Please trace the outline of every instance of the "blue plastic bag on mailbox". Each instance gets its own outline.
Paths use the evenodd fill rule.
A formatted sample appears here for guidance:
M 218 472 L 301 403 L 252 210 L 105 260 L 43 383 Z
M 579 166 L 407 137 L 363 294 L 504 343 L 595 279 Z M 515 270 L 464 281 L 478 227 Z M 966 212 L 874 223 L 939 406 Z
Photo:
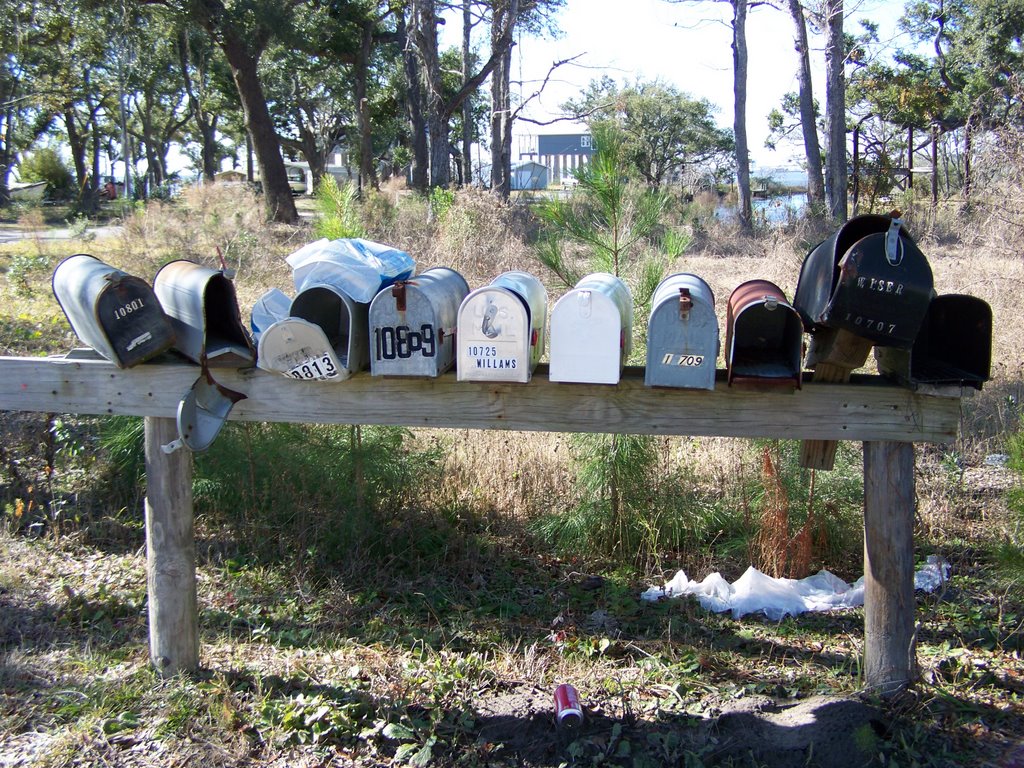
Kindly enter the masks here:
M 293 271 L 293 277 L 296 289 L 299 293 L 307 286 L 322 284 L 334 286 L 344 291 L 353 301 L 368 304 L 382 288 L 395 282 L 410 277 L 415 269 L 415 262 L 408 254 L 392 247 L 371 241 L 353 238 L 333 240 L 324 239 L 308 244 L 286 258 Z

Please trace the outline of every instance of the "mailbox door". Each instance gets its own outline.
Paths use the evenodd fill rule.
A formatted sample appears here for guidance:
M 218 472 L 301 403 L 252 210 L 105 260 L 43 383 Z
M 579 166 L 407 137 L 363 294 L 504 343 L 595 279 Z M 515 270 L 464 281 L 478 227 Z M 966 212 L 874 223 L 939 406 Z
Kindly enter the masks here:
M 289 317 L 272 324 L 260 334 L 257 360 L 259 368 L 280 373 L 290 378 L 301 380 L 340 381 L 348 378 L 351 372 L 340 360 L 337 352 L 320 326 L 301 318 Z
M 823 317 L 839 278 L 839 263 L 848 250 L 857 242 L 868 235 L 887 232 L 892 222 L 891 217 L 873 214 L 853 217 L 838 229 L 834 234 L 813 248 L 803 262 L 794 298 L 793 305 L 800 314 L 808 331 L 814 331 L 823 324 Z
M 549 380 L 560 382 L 618 384 L 623 363 L 624 331 L 620 308 L 607 294 L 584 288 L 576 288 L 562 296 L 552 309 Z
M 517 293 L 505 288 L 494 286 L 485 286 L 470 293 L 460 306 L 457 337 L 458 355 L 457 370 L 458 380 L 483 381 L 528 382 L 532 371 L 532 349 L 537 340 L 537 333 L 531 328 L 529 308 Z
M 527 308 L 531 331 L 531 340 L 529 367 L 531 372 L 535 369 L 543 354 L 546 341 L 547 309 L 547 291 L 539 279 L 530 273 L 519 271 L 510 271 L 501 274 L 492 281 L 491 286 L 505 288 L 518 295 Z
M 429 297 L 408 283 L 398 283 L 380 291 L 370 307 L 370 363 L 372 375 L 422 376 L 436 377 L 453 363 L 450 333 L 446 339 L 443 325 L 439 322 L 435 308 Z M 442 344 L 439 336 L 447 342 L 447 347 Z
M 847 251 L 840 263 L 840 278 L 821 321 L 826 325 L 845 329 L 880 346 L 910 347 L 914 342 L 934 293 L 932 271 L 925 257 L 910 238 L 894 238 L 890 245 L 886 233 L 875 233 L 862 238 Z

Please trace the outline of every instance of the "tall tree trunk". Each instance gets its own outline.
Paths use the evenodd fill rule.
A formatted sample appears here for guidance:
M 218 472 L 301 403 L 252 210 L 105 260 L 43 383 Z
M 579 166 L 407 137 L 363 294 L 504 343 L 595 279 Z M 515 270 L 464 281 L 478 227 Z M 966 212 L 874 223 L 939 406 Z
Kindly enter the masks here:
M 511 67 L 511 47 L 500 58 L 491 74 L 492 107 L 491 120 L 491 193 L 502 200 L 508 200 L 511 192 L 511 136 L 512 130 L 510 87 Z M 492 29 L 492 46 L 500 31 L 500 22 L 504 24 L 504 19 L 496 9 Z
M 805 17 L 800 0 L 789 0 L 789 8 L 796 30 L 796 48 L 800 61 L 798 72 L 800 116 L 808 178 L 808 206 L 813 216 L 820 216 L 825 207 L 825 194 L 822 161 L 814 106 L 808 37 Z
M 913 126 L 907 126 L 907 166 L 908 170 L 907 183 L 907 189 L 912 191 L 914 184 L 914 155 L 913 132 Z
M 429 164 L 426 127 L 423 111 L 422 89 L 418 60 L 414 47 L 408 38 L 406 21 L 404 13 L 398 13 L 398 39 L 403 51 L 403 60 L 407 86 L 407 97 L 406 102 L 411 138 L 411 155 L 410 182 L 413 189 L 424 192 L 428 185 L 427 169 Z
M 259 170 L 265 204 L 270 218 L 281 223 L 294 223 L 299 219 L 290 189 L 278 139 L 269 112 L 257 71 L 258 55 L 253 55 L 233 29 L 222 29 L 220 43 L 232 72 L 233 79 L 241 100 L 247 133 L 251 138 Z
M 359 51 L 357 55 L 355 71 L 355 98 L 359 139 L 360 182 L 368 183 L 375 189 L 380 189 L 374 162 L 371 119 L 367 91 L 367 84 L 373 38 L 373 21 L 367 21 L 362 25 Z
M 90 184 L 89 175 L 86 163 L 87 139 L 81 135 L 76 121 L 75 108 L 71 102 L 64 105 L 63 115 L 66 134 L 68 138 L 70 152 L 75 171 L 80 200 L 84 197 L 85 192 L 92 189 L 95 180 Z
M 848 215 L 846 128 L 845 78 L 844 8 L 842 0 L 826 0 L 826 51 L 827 69 L 826 92 L 826 119 L 828 128 L 826 184 L 828 196 L 829 216 L 836 222 L 846 222 Z
M 752 231 L 752 204 L 750 184 L 750 166 L 746 122 L 746 102 L 748 58 L 746 36 L 747 0 L 733 0 L 734 17 L 733 22 L 734 94 L 734 124 L 738 193 L 738 212 L 741 228 L 746 232 Z
M 471 100 L 466 98 L 462 106 L 462 179 L 462 184 L 472 184 L 472 168 L 471 153 L 473 134 Z M 472 0 L 463 0 L 462 72 L 463 82 L 467 81 L 471 75 L 471 62 Z M 496 71 L 493 76 L 497 76 Z
M 429 147 L 429 187 L 448 187 L 450 180 L 448 123 L 444 112 L 443 88 L 438 48 L 437 17 L 434 0 L 413 0 L 414 18 L 413 34 L 424 75 L 426 95 L 426 119 Z

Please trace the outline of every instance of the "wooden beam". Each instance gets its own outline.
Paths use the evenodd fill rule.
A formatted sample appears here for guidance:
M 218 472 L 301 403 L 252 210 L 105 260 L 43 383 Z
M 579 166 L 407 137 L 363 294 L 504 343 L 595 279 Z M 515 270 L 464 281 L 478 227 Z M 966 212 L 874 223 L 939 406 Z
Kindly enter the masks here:
M 148 417 L 145 421 L 145 454 L 147 478 L 145 510 L 150 657 L 153 665 L 161 675 L 167 676 L 183 672 L 193 672 L 198 668 L 199 652 L 194 532 L 191 483 L 192 475 L 192 455 L 185 449 L 166 454 L 161 447 L 177 438 L 177 425 L 175 419 Z
M 232 409 L 231 419 L 274 422 L 386 424 L 414 427 L 463 428 L 831 440 L 891 440 L 913 442 L 948 442 L 955 438 L 959 423 L 959 388 L 947 396 L 917 393 L 873 376 L 854 377 L 849 383 L 806 383 L 798 392 L 744 390 L 727 386 L 722 370 L 715 391 L 644 387 L 642 368 L 628 368 L 618 386 L 550 383 L 543 365 L 528 384 L 458 382 L 452 373 L 436 379 L 376 378 L 364 372 L 338 383 L 296 381 L 260 370 L 212 369 L 217 382 L 249 396 Z M 0 358 L 0 409 L 68 413 L 175 417 L 179 401 L 199 376 L 199 367 L 179 362 L 151 363 L 122 371 L 104 360 L 60 358 Z
M 913 529 L 915 503 L 914 446 L 905 442 L 866 442 L 864 446 L 865 618 L 864 682 L 866 687 L 883 695 L 890 695 L 906 687 L 910 683 L 914 654 L 913 650 L 915 605 L 914 584 Z

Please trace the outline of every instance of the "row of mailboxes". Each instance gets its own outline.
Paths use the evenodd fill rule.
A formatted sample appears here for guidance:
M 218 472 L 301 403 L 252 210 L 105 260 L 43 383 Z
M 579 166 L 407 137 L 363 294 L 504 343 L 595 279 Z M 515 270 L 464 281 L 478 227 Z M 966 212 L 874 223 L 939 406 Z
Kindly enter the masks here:
M 280 319 L 261 329 L 256 350 L 241 322 L 232 282 L 221 272 L 186 261 L 171 262 L 157 273 L 153 288 L 85 254 L 65 260 L 54 273 L 54 291 L 78 336 L 119 365 L 127 368 L 172 347 L 204 367 L 253 364 L 297 379 L 339 381 L 368 366 L 374 376 L 439 376 L 456 364 L 458 380 L 527 382 L 544 352 L 548 294 L 540 280 L 525 272 L 506 272 L 473 292 L 459 273 L 439 266 L 381 289 L 369 303 L 353 300 L 340 281 L 306 281 Z M 970 296 L 933 296 L 930 267 L 910 237 L 890 216 L 855 218 L 807 256 L 792 305 L 778 286 L 762 279 L 745 282 L 734 290 L 727 303 L 724 360 L 729 385 L 800 388 L 804 347 L 802 334 L 838 326 L 871 335 L 881 372 L 913 386 L 922 383 L 979 385 L 988 378 L 992 319 L 987 303 Z M 627 285 L 611 274 L 589 274 L 555 303 L 550 316 L 550 376 L 551 381 L 615 384 L 632 350 L 633 303 Z M 654 293 L 648 328 L 645 381 L 648 386 L 714 389 L 720 338 L 713 291 L 699 276 L 683 273 L 666 277 Z

